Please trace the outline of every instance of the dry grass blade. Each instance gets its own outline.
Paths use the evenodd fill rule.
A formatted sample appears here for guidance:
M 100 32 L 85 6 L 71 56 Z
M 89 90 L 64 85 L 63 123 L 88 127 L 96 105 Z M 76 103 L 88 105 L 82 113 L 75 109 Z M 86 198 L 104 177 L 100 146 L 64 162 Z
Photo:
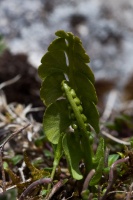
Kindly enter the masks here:
M 129 142 L 124 141 L 117 138 L 113 136 L 105 131 L 104 132 L 102 129 L 101 134 L 114 141 L 120 144 L 121 144 L 129 146 L 132 144 Z
M 0 84 L 0 90 L 9 85 L 13 84 L 18 81 L 21 77 L 22 76 L 18 75 L 14 77 L 14 78 L 4 82 Z
M 102 123 L 103 122 L 106 122 L 109 118 L 112 112 L 116 101 L 118 97 L 118 91 L 116 90 L 112 90 L 109 94 L 108 99 L 106 104 L 105 109 L 101 118 Z

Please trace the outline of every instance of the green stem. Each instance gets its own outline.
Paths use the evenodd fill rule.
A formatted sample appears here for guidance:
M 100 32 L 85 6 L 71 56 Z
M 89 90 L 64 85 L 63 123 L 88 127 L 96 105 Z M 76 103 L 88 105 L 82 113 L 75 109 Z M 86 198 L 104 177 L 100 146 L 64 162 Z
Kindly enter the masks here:
M 86 132 L 83 132 L 84 135 L 81 139 L 82 144 L 84 152 L 85 162 L 86 170 L 86 174 L 87 174 L 91 171 L 93 167 L 92 166 L 92 148 L 91 147 L 89 138 Z
M 51 178 L 52 182 L 53 181 L 57 166 L 58 166 L 60 159 L 62 155 L 62 142 L 63 132 L 60 136 L 59 141 L 56 148 L 55 153 L 53 165 L 53 167 L 50 178 Z M 51 188 L 51 182 L 48 186 L 48 192 Z
M 77 107 L 76 103 L 75 103 L 71 94 L 69 90 L 68 89 L 69 86 L 64 82 L 63 83 L 62 82 L 63 86 L 63 87 L 65 91 L 66 96 L 72 108 L 79 127 L 83 135 L 82 140 L 81 138 L 82 145 L 84 149 L 84 156 L 85 162 L 87 173 L 92 169 L 92 151 L 90 143 L 89 138 L 85 124 L 83 120 L 80 112 L 78 108 Z

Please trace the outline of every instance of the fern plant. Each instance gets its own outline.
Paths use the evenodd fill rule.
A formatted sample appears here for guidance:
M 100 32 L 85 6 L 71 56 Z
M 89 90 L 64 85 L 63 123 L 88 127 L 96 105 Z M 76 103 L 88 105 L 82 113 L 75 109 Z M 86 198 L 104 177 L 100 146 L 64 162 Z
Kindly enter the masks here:
M 65 32 L 61 30 L 56 32 L 55 35 L 58 37 L 49 45 L 47 53 L 43 57 L 41 61 L 41 65 L 39 66 L 38 73 L 42 80 L 42 84 L 40 92 L 40 96 L 47 108 L 44 114 L 43 122 L 44 130 L 48 140 L 55 146 L 55 154 L 52 173 L 51 178 L 53 179 L 55 172 L 57 166 L 58 166 L 60 158 L 64 154 L 66 158 L 69 168 L 72 177 L 78 180 L 82 179 L 84 175 L 80 172 L 79 168 L 79 164 L 82 160 L 85 164 L 85 168 L 86 172 L 85 175 L 90 172 L 91 169 L 95 169 L 96 172 L 91 181 L 89 185 L 94 185 L 100 180 L 104 163 L 104 141 L 101 137 L 97 151 L 95 155 L 92 149 L 93 140 L 91 130 L 95 131 L 97 134 L 99 131 L 99 115 L 96 107 L 97 101 L 97 97 L 94 85 L 94 77 L 93 73 L 89 67 L 88 64 L 90 60 L 83 47 L 80 39 L 69 32 Z

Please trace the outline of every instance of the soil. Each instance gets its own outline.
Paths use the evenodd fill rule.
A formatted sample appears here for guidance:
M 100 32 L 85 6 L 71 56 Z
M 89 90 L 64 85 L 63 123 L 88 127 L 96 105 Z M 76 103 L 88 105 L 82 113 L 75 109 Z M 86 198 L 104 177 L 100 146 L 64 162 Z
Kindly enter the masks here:
M 15 102 L 17 102 L 25 105 L 32 104 L 33 107 L 44 107 L 44 105 L 40 99 L 39 89 L 40 89 L 41 84 L 40 80 L 38 76 L 37 69 L 36 69 L 28 62 L 27 55 L 22 53 L 16 54 L 17 55 L 12 54 L 9 50 L 6 50 L 0 57 L 0 83 L 2 83 L 9 80 L 14 78 L 15 76 L 20 75 L 20 79 L 15 83 L 8 86 L 4 88 L 4 91 L 6 95 L 8 103 Z M 39 112 L 35 114 L 35 118 L 40 121 L 42 121 L 42 112 Z

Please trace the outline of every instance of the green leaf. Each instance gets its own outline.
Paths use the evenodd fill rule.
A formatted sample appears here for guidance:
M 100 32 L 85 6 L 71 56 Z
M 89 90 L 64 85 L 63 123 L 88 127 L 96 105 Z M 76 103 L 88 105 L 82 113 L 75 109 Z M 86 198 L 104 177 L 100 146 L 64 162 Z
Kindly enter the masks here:
M 45 156 L 45 157 L 49 158 L 53 158 L 53 152 L 50 151 L 46 149 L 45 148 L 43 152 Z
M 82 100 L 86 99 L 91 102 L 94 102 L 96 105 L 97 101 L 97 98 L 94 86 L 92 83 L 85 75 L 78 72 L 79 73 L 75 73 L 75 80 L 77 88 L 76 87 L 77 91 L 77 96 L 78 94 L 79 98 L 82 98 Z
M 62 38 L 67 38 L 67 33 L 65 31 L 61 30 L 60 30 L 56 32 L 55 31 L 55 35 Z
M 47 196 L 46 195 L 48 192 L 48 190 L 44 189 L 41 190 L 41 195 L 43 196 Z
M 8 170 L 9 167 L 7 162 L 5 160 L 3 163 L 4 170 Z
M 105 150 L 104 144 L 104 140 L 101 136 L 99 143 L 99 145 L 98 145 L 96 153 L 93 159 L 94 164 L 95 163 L 99 163 L 100 160 L 102 156 L 103 158 L 104 156 L 104 148 Z
M 86 76 L 92 83 L 93 85 L 95 81 L 93 72 L 92 71 L 88 65 L 77 58 L 78 59 L 75 59 L 74 63 L 75 61 L 75 66 L 77 66 L 77 72 L 78 72 Z
M 98 165 L 96 169 L 96 171 L 89 184 L 91 186 L 93 186 L 97 184 L 100 180 L 101 179 L 104 166 L 104 159 L 102 156 L 99 161 Z
M 42 100 L 44 100 L 44 104 L 47 105 L 48 105 L 54 102 L 55 100 L 56 102 L 56 99 L 62 96 L 61 83 L 65 78 L 63 74 L 57 73 L 55 73 L 49 76 L 47 76 L 42 85 L 40 93 Z
M 82 195 L 82 200 L 88 200 L 88 199 L 90 192 L 88 189 L 83 191 L 82 190 L 81 197 Z
M 52 42 L 48 48 L 48 51 L 53 51 L 62 50 L 66 50 L 66 43 L 64 38 L 58 38 L 56 39 Z
M 16 200 L 17 198 L 17 189 L 11 189 L 7 191 L 3 194 L 0 194 L 0 200 Z
M 111 166 L 114 162 L 118 160 L 119 156 L 118 154 L 111 154 L 113 155 L 109 155 L 108 160 L 108 167 L 112 167 Z
M 18 164 L 23 158 L 23 156 L 19 154 L 17 155 L 10 159 L 10 160 L 13 164 L 14 165 Z
M 36 139 L 35 140 L 34 142 L 37 147 L 39 147 L 43 146 L 46 140 L 46 138 L 43 134 L 43 136 L 41 136 Z
M 51 51 L 46 53 L 43 57 L 41 61 L 42 63 L 39 68 L 38 71 L 38 72 L 40 76 L 43 80 L 48 76 L 54 73 L 61 73 L 59 72 L 65 73 L 67 70 L 66 59 L 65 52 L 61 51 L 63 50 L 59 50 L 57 51 Z
M 79 162 L 81 161 L 82 157 L 82 151 L 80 147 L 80 140 L 76 137 L 77 136 L 73 133 L 68 134 L 70 133 L 66 134 L 65 134 L 63 138 L 63 146 L 62 144 L 64 151 L 65 155 L 70 169 L 70 171 L 74 179 L 79 180 L 83 178 L 83 177 L 79 169 Z
M 89 79 L 87 78 L 82 74 L 77 74 L 76 72 L 75 77 L 75 79 L 77 87 L 77 94 L 80 99 L 81 99 L 84 110 L 85 111 L 83 111 L 87 118 L 88 123 L 92 126 L 97 133 L 99 132 L 99 114 L 95 105 L 97 102 L 97 98 L 94 86 L 93 85 Z
M 85 63 L 89 63 L 90 62 L 90 58 L 89 57 L 86 53 L 84 48 L 83 48 L 81 40 L 77 37 L 75 37 L 74 40 L 73 44 L 73 48 L 74 54 L 77 59 L 77 60 L 82 61 Z
M 61 133 L 66 131 L 66 130 L 69 126 L 71 123 L 71 122 L 69 118 L 69 112 L 68 114 L 67 104 L 66 100 L 59 100 L 57 101 L 49 106 L 48 106 L 44 115 L 43 123 L 44 125 L 44 131 L 46 135 L 46 136 L 51 143 L 56 144 L 57 144 Z
M 78 73 L 80 79 L 80 75 L 84 75 L 93 85 L 94 83 L 94 76 L 91 70 L 87 64 L 88 63 L 90 62 L 89 56 L 86 53 L 84 48 L 83 48 L 81 40 L 77 37 L 75 36 L 71 33 L 65 33 L 65 32 L 61 30 L 62 31 L 57 31 L 55 34 L 59 37 L 53 41 L 48 48 L 48 52 L 44 55 L 41 61 L 42 63 L 39 67 L 38 72 L 40 76 L 43 80 L 48 76 L 54 73 L 60 73 L 65 74 L 67 75 L 70 82 L 75 82 L 76 77 L 75 73 Z M 97 99 L 96 94 L 93 86 L 89 83 L 88 83 L 90 87 L 88 89 L 93 88 L 91 91 L 89 90 L 89 97 L 93 96 L 94 98 L 94 102 L 98 100 Z M 83 81 L 84 86 L 81 84 L 82 82 L 79 81 L 83 88 L 84 87 L 88 87 L 85 81 Z M 54 88 L 55 84 L 51 83 L 51 87 L 53 86 Z M 42 92 L 41 95 L 42 96 Z
M 85 115 L 87 118 L 88 123 L 93 127 L 97 134 L 98 132 L 99 134 L 99 128 L 100 130 L 99 125 L 99 114 L 95 105 L 93 102 L 89 102 L 86 98 L 86 100 L 84 99 L 83 103 L 82 107 L 83 105 L 83 110 Z

